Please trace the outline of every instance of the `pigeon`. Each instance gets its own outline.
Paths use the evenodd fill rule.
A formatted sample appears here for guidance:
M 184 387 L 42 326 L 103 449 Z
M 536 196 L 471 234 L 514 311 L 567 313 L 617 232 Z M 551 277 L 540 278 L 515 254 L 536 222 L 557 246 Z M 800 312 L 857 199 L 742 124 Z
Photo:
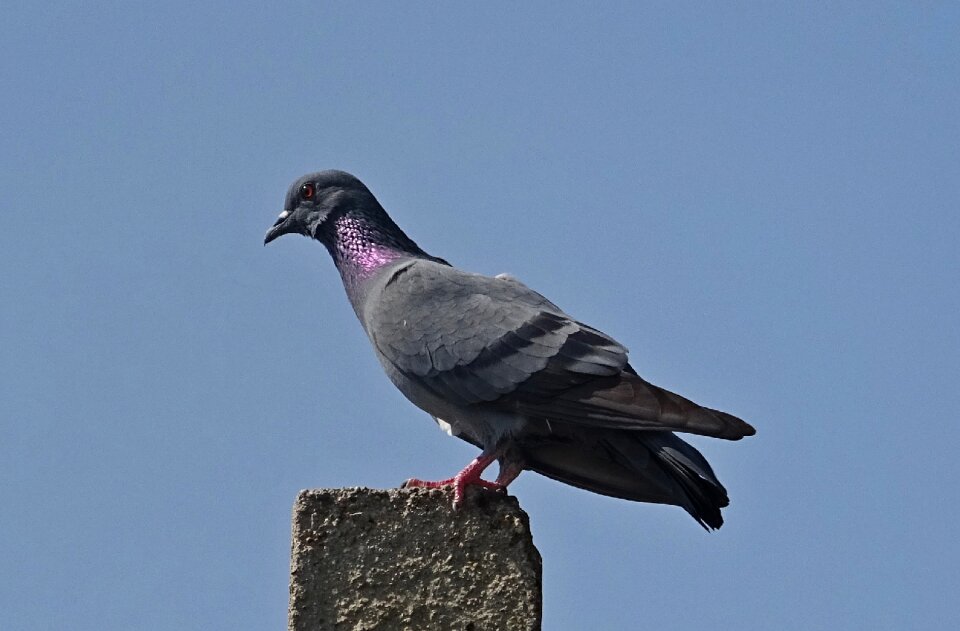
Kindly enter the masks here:
M 300 177 L 289 187 L 282 212 L 264 238 L 265 245 L 285 234 L 301 234 L 325 245 L 340 275 L 349 300 L 388 378 L 413 404 L 430 414 L 443 430 L 480 448 L 480 454 L 454 477 L 441 481 L 407 480 L 404 487 L 452 487 L 454 508 L 461 506 L 468 486 L 503 491 L 524 470 L 531 470 L 561 482 L 604 495 L 635 501 L 680 506 L 708 531 L 723 524 L 721 509 L 729 505 L 728 494 L 703 456 L 674 431 L 733 440 L 756 434 L 753 427 L 735 416 L 703 406 L 643 380 L 630 365 L 626 348 L 607 334 L 579 321 L 511 275 L 487 276 L 461 270 L 421 249 L 391 218 L 368 188 L 356 177 L 340 170 L 325 170 Z M 500 472 L 494 481 L 485 480 L 481 474 L 496 460 Z

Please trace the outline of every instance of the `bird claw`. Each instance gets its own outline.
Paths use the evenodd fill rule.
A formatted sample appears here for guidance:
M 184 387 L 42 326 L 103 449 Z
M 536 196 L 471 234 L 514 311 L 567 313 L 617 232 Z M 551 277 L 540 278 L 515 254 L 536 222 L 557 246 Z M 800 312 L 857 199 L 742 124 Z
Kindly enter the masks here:
M 412 478 L 403 482 L 400 488 L 440 488 L 453 486 L 453 507 L 455 511 L 463 507 L 467 486 L 476 486 L 505 495 L 507 490 L 505 485 L 495 482 L 484 480 L 478 476 L 457 475 L 453 478 L 437 481 L 428 481 Z
M 439 481 L 426 481 L 414 478 L 408 479 L 402 484 L 401 488 L 439 488 L 449 486 L 453 486 L 453 509 L 458 510 L 463 504 L 467 486 L 476 486 L 501 493 L 506 493 L 506 486 L 515 475 L 503 481 L 492 482 L 482 479 L 481 475 L 486 467 L 496 459 L 496 452 L 492 453 L 485 451 L 454 477 Z
M 402 483 L 400 488 L 406 489 L 409 488 L 442 488 L 440 487 L 451 485 L 455 483 L 455 478 L 451 478 L 438 481 L 428 481 L 415 478 L 411 478 L 406 480 Z

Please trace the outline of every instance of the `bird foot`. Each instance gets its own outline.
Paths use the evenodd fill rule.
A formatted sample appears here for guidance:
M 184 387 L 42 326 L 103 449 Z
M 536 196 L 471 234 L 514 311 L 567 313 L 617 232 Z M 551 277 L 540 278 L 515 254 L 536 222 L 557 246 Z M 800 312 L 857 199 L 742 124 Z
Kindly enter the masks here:
M 466 492 L 467 486 L 475 486 L 502 493 L 506 493 L 506 486 L 495 482 L 491 482 L 480 478 L 478 473 L 477 478 L 471 478 L 459 475 L 448 479 L 436 481 L 430 481 L 413 478 L 406 480 L 401 486 L 401 488 L 441 488 L 451 486 L 453 487 L 453 505 L 454 509 L 458 509 L 462 507 Z
M 459 509 L 463 504 L 467 486 L 477 486 L 506 494 L 506 485 L 499 482 L 491 482 L 481 478 L 482 471 L 496 458 L 482 454 L 455 476 L 444 480 L 436 481 L 427 481 L 414 478 L 406 480 L 400 488 L 440 488 L 448 486 L 453 486 L 453 509 Z

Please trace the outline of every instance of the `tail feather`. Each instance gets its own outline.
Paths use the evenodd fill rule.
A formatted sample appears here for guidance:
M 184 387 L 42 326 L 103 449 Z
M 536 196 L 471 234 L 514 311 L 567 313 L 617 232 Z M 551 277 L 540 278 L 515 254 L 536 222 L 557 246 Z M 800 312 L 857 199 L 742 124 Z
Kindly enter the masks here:
M 729 505 L 729 499 L 725 489 L 716 477 L 710 466 L 700 453 L 690 445 L 672 435 L 668 435 L 674 440 L 665 441 L 661 436 L 652 437 L 648 444 L 657 458 L 681 487 L 688 501 L 683 507 L 706 529 L 717 529 L 722 526 L 723 520 L 720 509 Z
M 670 432 L 642 432 L 610 430 L 585 434 L 570 428 L 573 434 L 566 432 L 523 442 L 521 446 L 525 468 L 536 471 L 551 478 L 601 494 L 635 501 L 676 505 L 682 507 L 707 530 L 720 528 L 723 522 L 720 508 L 728 507 L 729 501 L 726 491 L 703 456 L 693 447 Z

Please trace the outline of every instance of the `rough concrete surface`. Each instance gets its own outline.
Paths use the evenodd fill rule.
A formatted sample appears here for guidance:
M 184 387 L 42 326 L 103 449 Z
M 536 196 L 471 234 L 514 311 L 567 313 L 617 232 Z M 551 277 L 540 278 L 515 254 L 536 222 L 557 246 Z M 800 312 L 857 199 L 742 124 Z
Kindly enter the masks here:
M 448 491 L 432 489 L 405 489 L 383 490 L 349 488 L 301 491 L 294 506 L 290 594 L 289 629 L 293 631 L 324 630 L 350 631 L 447 629 L 461 631 L 510 630 L 540 630 L 541 615 L 541 557 L 533 545 L 527 516 L 513 497 L 471 488 L 463 508 L 454 512 Z

